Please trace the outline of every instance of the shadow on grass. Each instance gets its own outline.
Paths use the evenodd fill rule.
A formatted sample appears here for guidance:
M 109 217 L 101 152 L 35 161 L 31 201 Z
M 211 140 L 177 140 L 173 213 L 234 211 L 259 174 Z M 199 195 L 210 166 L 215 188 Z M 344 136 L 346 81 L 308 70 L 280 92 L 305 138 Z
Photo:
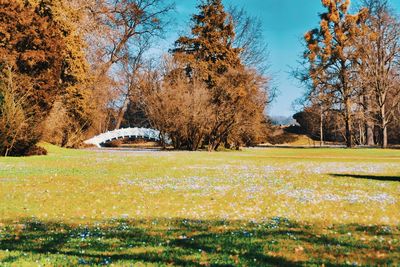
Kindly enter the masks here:
M 400 176 L 385 176 L 367 175 L 363 175 L 345 174 L 330 174 L 331 176 L 336 177 L 344 177 L 348 178 L 365 179 L 372 180 L 385 181 L 395 181 L 400 182 Z
M 303 225 L 281 218 L 275 218 L 262 223 L 254 223 L 235 221 L 195 221 L 175 219 L 129 220 L 115 220 L 87 225 L 72 225 L 32 220 L 9 223 L 0 227 L 0 250 L 9 254 L 0 254 L 0 264 L 17 264 L 28 261 L 57 265 L 99 265 L 118 264 L 125 265 L 135 263 L 162 265 L 168 264 L 188 266 L 297 266 L 308 264 L 331 266 L 347 266 L 357 262 L 363 264 L 394 264 L 400 262 L 400 244 L 394 240 L 399 240 L 399 229 L 381 226 L 365 227 L 358 225 L 342 225 L 325 228 L 311 225 Z M 381 236 L 385 236 L 385 243 L 373 240 Z

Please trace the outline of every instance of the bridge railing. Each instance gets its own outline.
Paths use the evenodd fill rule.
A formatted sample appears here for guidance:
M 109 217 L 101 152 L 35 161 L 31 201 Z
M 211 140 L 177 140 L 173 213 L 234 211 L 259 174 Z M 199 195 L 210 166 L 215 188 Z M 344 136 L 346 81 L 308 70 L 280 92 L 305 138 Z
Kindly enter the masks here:
M 94 145 L 101 148 L 101 144 L 117 139 L 128 137 L 136 137 L 134 138 L 142 137 L 142 138 L 154 140 L 159 141 L 160 139 L 160 132 L 157 130 L 146 128 L 140 128 L 134 127 L 136 128 L 125 128 L 112 131 L 108 131 L 99 135 L 96 136 L 84 142 L 86 144 Z

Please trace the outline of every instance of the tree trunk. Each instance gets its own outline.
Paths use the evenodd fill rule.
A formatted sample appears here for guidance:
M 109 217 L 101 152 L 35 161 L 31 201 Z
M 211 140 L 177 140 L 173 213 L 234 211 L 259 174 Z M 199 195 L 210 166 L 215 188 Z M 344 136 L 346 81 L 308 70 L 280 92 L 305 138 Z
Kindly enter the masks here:
M 346 96 L 345 103 L 345 124 L 346 130 L 345 128 L 346 134 L 346 145 L 348 148 L 352 148 L 353 146 L 352 126 L 351 109 L 351 102 L 349 98 L 347 97 Z
M 211 143 L 209 143 L 208 146 L 208 152 L 212 152 L 214 149 L 214 145 Z
M 129 98 L 127 95 L 124 101 L 123 105 L 119 110 L 117 119 L 115 127 L 115 131 L 116 130 L 120 129 L 123 119 L 123 118 L 128 107 L 129 102 Z
M 358 134 L 359 138 L 358 143 L 361 145 L 365 145 L 365 137 L 364 128 L 362 124 L 362 123 L 361 119 L 358 126 L 359 136 Z
M 374 146 L 374 139 L 373 126 L 373 122 L 371 121 L 370 114 L 367 108 L 367 106 L 364 111 L 365 116 L 364 125 L 364 129 L 365 145 L 368 146 Z
M 160 131 L 159 138 L 160 141 L 159 141 L 162 148 L 164 151 L 166 148 L 166 144 L 165 139 L 166 141 L 165 135 L 161 132 Z
M 380 121 L 381 119 L 381 126 L 380 124 L 381 130 L 381 144 L 383 149 L 386 149 L 388 144 L 387 131 L 387 123 L 385 105 L 382 105 L 380 109 L 381 115 Z
M 366 142 L 367 146 L 373 146 L 375 145 L 374 136 L 374 123 L 369 119 L 367 119 L 366 124 Z
M 324 138 L 323 123 L 324 122 L 323 119 L 323 112 L 321 109 L 320 116 L 320 145 L 321 147 L 324 146 Z
M 365 131 L 366 145 L 369 146 L 373 146 L 375 145 L 374 136 L 374 123 L 372 120 L 371 101 L 371 99 L 368 93 L 364 93 L 363 99 L 364 101 L 365 124 Z
M 68 143 L 69 135 L 68 131 L 64 130 L 64 132 L 62 138 L 61 147 L 65 147 L 67 144 Z
M 216 140 L 212 141 L 211 141 L 208 146 L 208 151 L 211 152 L 216 151 L 218 148 L 220 144 L 220 142 Z
M 382 128 L 382 148 L 385 149 L 388 147 L 388 141 L 387 130 L 387 126 L 384 126 L 383 130 Z

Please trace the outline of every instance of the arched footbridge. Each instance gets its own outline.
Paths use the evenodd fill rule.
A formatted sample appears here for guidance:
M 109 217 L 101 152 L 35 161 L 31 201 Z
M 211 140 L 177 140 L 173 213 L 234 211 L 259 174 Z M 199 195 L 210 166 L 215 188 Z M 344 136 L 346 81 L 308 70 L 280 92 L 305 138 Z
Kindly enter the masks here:
M 131 138 L 144 139 L 154 141 L 160 141 L 160 132 L 157 130 L 146 128 L 125 128 L 106 132 L 102 134 L 96 136 L 88 140 L 84 141 L 84 143 L 90 145 L 94 145 L 100 148 L 102 144 L 115 140 L 125 138 Z

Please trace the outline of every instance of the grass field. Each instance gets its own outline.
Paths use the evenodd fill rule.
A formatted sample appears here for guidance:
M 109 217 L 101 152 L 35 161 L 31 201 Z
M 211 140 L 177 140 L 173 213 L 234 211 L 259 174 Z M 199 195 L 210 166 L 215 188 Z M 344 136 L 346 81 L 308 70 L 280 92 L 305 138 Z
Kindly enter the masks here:
M 306 265 L 325 266 L 389 265 L 398 266 L 400 262 L 400 150 L 292 149 L 283 148 L 251 149 L 239 152 L 107 152 L 66 150 L 46 145 L 50 153 L 44 157 L 16 158 L 0 158 L 0 266 L 44 266 L 97 265 L 165 265 L 222 266 L 232 265 L 251 266 L 283 265 L 288 266 Z

